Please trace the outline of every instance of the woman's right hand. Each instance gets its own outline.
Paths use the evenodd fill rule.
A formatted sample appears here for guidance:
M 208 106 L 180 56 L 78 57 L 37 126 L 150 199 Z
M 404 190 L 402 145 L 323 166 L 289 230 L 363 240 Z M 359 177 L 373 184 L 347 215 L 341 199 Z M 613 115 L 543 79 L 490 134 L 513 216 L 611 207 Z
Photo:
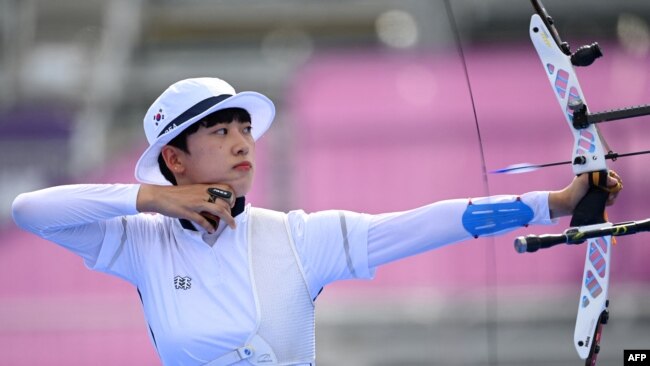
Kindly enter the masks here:
M 236 228 L 235 221 L 231 214 L 231 209 L 235 203 L 235 196 L 231 187 L 224 184 L 196 184 L 176 186 L 166 186 L 141 184 L 137 199 L 136 207 L 139 212 L 154 212 L 171 217 L 187 219 L 201 226 L 209 233 L 213 233 L 216 229 L 205 216 L 212 216 L 224 221 L 232 230 Z M 232 193 L 229 201 L 223 198 L 210 200 L 211 196 L 208 192 L 208 188 L 218 188 Z

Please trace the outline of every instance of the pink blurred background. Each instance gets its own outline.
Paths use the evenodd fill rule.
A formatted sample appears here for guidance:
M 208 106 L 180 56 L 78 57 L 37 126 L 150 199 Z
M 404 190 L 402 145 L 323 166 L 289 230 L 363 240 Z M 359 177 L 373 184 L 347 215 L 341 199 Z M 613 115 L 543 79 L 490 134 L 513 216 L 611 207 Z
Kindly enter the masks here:
M 560 189 L 573 178 L 568 165 L 520 175 L 489 175 L 485 180 L 473 110 L 462 65 L 453 48 L 443 53 L 416 53 L 398 56 L 381 52 L 325 53 L 315 56 L 297 72 L 286 95 L 286 105 L 270 134 L 258 144 L 257 184 L 247 200 L 256 206 L 312 211 L 335 208 L 374 213 L 404 210 L 442 199 Z M 135 289 L 115 278 L 85 270 L 82 260 L 54 245 L 10 226 L 1 231 L 4 245 L 0 246 L 0 271 L 4 280 L 0 305 L 0 363 L 6 365 L 108 365 L 121 364 L 154 365 L 159 363 L 148 335 Z M 542 291 L 575 291 L 577 297 L 586 248 L 565 246 L 532 255 L 517 255 L 512 246 L 513 237 L 530 233 L 558 233 L 568 226 L 567 218 L 555 226 L 521 229 L 497 238 L 483 238 L 454 245 L 379 268 L 374 281 L 352 281 L 327 287 L 319 300 L 324 306 L 340 302 L 387 301 L 397 296 L 442 298 L 480 294 L 498 289 L 499 296 L 521 293 L 543 296 Z M 568 159 L 572 140 L 534 50 L 529 45 L 473 48 L 466 55 L 487 170 L 522 162 L 542 163 Z M 650 102 L 650 71 L 647 58 L 634 59 L 614 45 L 605 45 L 606 57 L 588 69 L 578 71 L 591 111 Z M 642 156 L 610 164 L 627 182 L 616 206 L 608 210 L 611 222 L 650 217 L 650 200 L 645 190 L 650 177 Z M 612 256 L 611 285 L 647 288 L 650 278 L 648 235 L 643 234 L 621 239 Z M 620 153 L 647 148 L 649 116 L 601 127 L 610 145 Z M 112 164 L 83 182 L 133 182 L 132 169 L 144 145 L 116 157 Z M 279 188 L 270 183 L 270 171 L 277 165 L 289 166 L 292 173 Z M 274 140 L 291 145 L 291 154 L 281 161 L 268 158 Z M 276 194 L 291 197 L 285 207 L 274 207 Z

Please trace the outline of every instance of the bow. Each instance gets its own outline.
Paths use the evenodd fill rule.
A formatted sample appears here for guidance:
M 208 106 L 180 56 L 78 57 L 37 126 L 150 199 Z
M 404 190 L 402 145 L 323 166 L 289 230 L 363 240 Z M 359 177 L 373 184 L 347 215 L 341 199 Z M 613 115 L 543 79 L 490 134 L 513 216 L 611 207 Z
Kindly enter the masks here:
M 573 343 L 579 356 L 589 366 L 595 366 L 600 347 L 602 328 L 609 321 L 608 304 L 609 274 L 612 243 L 612 237 L 634 234 L 643 231 L 650 231 L 650 219 L 612 224 L 606 220 L 605 207 L 611 189 L 607 185 L 608 170 L 606 161 L 623 157 L 650 153 L 650 150 L 620 154 L 611 150 L 597 127 L 599 123 L 641 116 L 650 115 L 650 105 L 629 107 L 592 114 L 588 108 L 573 66 L 587 67 L 603 54 L 597 43 L 581 47 L 572 53 L 569 44 L 562 41 L 548 13 L 539 0 L 531 0 L 536 13 L 532 16 L 529 29 L 531 38 L 560 107 L 574 138 L 574 143 L 571 160 L 545 164 L 516 164 L 490 173 L 521 173 L 544 167 L 567 164 L 571 164 L 575 175 L 589 174 L 590 190 L 576 207 L 569 228 L 561 234 L 531 235 L 515 239 L 515 249 L 520 253 L 533 252 L 560 244 L 587 244 L 586 255 Z M 444 2 L 455 38 L 469 91 L 478 135 L 485 182 L 487 186 L 487 172 L 475 104 L 459 33 L 449 0 Z M 489 339 L 492 332 L 488 331 L 489 350 L 496 344 Z M 494 355 L 489 353 L 490 365 Z
M 512 172 L 518 170 L 529 170 L 539 167 L 571 163 L 575 175 L 589 174 L 590 189 L 575 209 L 569 228 L 562 234 L 520 237 L 515 240 L 515 248 L 519 253 L 532 252 L 559 244 L 581 244 L 586 242 L 586 255 L 574 336 L 574 345 L 580 358 L 586 360 L 586 365 L 595 365 L 600 346 L 603 325 L 608 322 L 608 293 L 612 237 L 632 234 L 642 231 L 650 231 L 650 219 L 614 224 L 606 221 L 605 208 L 610 191 L 607 185 L 608 170 L 606 160 L 648 152 L 620 154 L 611 151 L 597 127 L 597 123 L 617 120 L 650 114 L 650 105 L 631 107 L 597 113 L 590 113 L 574 68 L 588 66 L 603 54 L 597 43 L 581 47 L 572 53 L 568 44 L 562 41 L 551 18 L 539 0 L 531 0 L 536 13 L 532 16 L 529 29 L 532 42 L 539 56 L 553 91 L 574 138 L 571 161 L 539 165 L 519 165 L 500 170 L 495 172 Z

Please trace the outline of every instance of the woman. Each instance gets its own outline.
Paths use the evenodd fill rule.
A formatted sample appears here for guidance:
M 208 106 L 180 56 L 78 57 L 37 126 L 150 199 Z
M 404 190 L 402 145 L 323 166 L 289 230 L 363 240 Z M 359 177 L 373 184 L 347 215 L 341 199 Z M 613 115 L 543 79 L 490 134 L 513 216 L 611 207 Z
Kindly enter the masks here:
M 476 236 L 498 234 L 527 224 L 550 224 L 553 218 L 570 214 L 589 188 L 585 177 L 577 178 L 562 191 L 526 193 L 520 196 L 501 196 L 441 201 L 409 211 L 374 215 L 336 210 L 307 214 L 300 210 L 284 213 L 251 207 L 244 200 L 251 187 L 255 170 L 255 142 L 271 125 L 275 112 L 272 101 L 256 92 L 237 93 L 227 82 L 214 78 L 185 79 L 172 85 L 152 104 L 144 118 L 144 130 L 150 145 L 137 163 L 135 175 L 142 184 L 110 185 L 75 185 L 55 187 L 19 195 L 13 203 L 13 217 L 19 226 L 65 247 L 83 257 L 89 268 L 118 276 L 135 285 L 140 295 L 153 342 L 164 365 L 311 365 L 315 363 L 314 300 L 325 285 L 338 280 L 353 278 L 372 278 L 376 266 Z M 607 185 L 621 184 L 617 175 L 611 174 Z M 488 211 L 509 213 L 480 215 Z M 617 197 L 611 193 L 610 204 Z

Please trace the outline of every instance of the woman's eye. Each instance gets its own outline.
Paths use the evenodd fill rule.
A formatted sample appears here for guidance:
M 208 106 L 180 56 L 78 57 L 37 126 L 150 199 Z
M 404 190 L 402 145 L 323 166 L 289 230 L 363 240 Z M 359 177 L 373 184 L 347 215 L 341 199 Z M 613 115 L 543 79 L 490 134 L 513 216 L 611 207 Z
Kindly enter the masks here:
M 219 128 L 221 129 L 217 129 L 214 133 L 219 135 L 223 135 L 227 134 L 227 129 L 225 128 Z
M 249 134 L 252 132 L 252 126 L 248 126 L 244 128 L 244 133 Z

